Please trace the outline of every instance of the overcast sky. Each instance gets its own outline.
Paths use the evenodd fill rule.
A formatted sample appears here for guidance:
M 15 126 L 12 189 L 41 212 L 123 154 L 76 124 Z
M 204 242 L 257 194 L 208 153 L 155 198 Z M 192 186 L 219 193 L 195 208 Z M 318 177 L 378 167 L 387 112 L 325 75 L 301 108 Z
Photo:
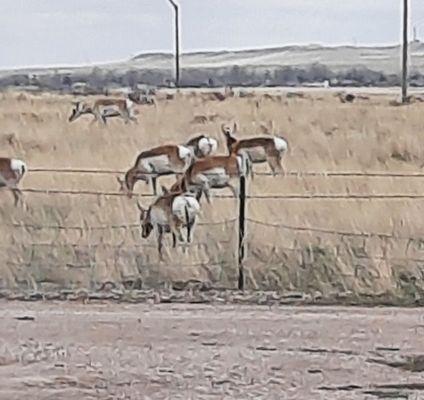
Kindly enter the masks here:
M 0 0 L 0 68 L 21 66 L 82 64 L 125 59 L 142 52 L 161 51 L 171 51 L 173 47 L 171 26 L 172 13 L 167 0 Z M 211 49 L 237 49 L 312 43 L 339 44 L 391 44 L 399 41 L 401 0 L 179 0 L 182 12 L 182 43 L 184 51 Z M 418 25 L 420 35 L 424 40 L 424 0 L 411 0 L 413 23 Z

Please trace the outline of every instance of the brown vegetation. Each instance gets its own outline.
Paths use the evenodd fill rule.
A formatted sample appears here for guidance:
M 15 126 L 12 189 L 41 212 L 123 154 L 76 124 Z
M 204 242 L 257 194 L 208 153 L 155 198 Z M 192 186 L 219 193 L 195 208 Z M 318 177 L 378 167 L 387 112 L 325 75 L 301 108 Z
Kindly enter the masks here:
M 172 96 L 173 101 L 158 100 L 157 108 L 139 105 L 139 124 L 131 126 L 113 119 L 107 127 L 90 123 L 92 118 L 84 118 L 73 124 L 67 123 L 73 97 L 63 96 L 18 94 L 8 93 L 0 99 L 0 134 L 3 156 L 14 156 L 25 160 L 30 168 L 85 168 L 127 170 L 141 150 L 165 143 L 182 143 L 199 130 L 191 124 L 196 115 L 219 115 L 222 119 L 202 121 L 202 132 L 220 140 L 220 152 L 225 154 L 224 139 L 220 131 L 220 124 L 238 121 L 240 137 L 261 133 L 273 121 L 274 134 L 283 134 L 292 146 L 284 162 L 288 171 L 419 171 L 424 160 L 420 132 L 422 128 L 422 104 L 395 108 L 389 105 L 389 97 L 371 95 L 369 101 L 343 105 L 335 96 L 318 93 L 322 101 L 314 101 L 314 95 L 303 98 L 282 98 L 281 102 L 265 101 L 259 109 L 254 106 L 258 98 L 228 98 L 223 101 L 203 100 L 182 94 Z M 25 193 L 28 210 L 15 209 L 10 194 L 4 191 L 0 197 L 1 229 L 0 268 L 0 286 L 37 288 L 66 287 L 94 287 L 106 281 L 121 282 L 139 277 L 146 287 L 160 285 L 164 282 L 193 279 L 208 280 L 217 286 L 232 287 L 236 285 L 236 222 L 198 227 L 195 241 L 187 253 L 167 247 L 166 261 L 160 264 L 153 240 L 144 241 L 140 238 L 136 200 L 118 196 L 71 196 L 56 194 Z M 250 199 L 248 203 L 248 218 L 277 226 L 271 227 L 248 220 L 247 285 L 252 288 L 298 290 L 313 293 L 351 293 L 375 295 L 388 292 L 413 298 L 421 296 L 422 277 L 420 267 L 424 259 L 422 219 L 424 200 L 407 200 Z M 423 194 L 424 178 L 299 177 L 290 175 L 285 177 L 258 176 L 247 186 L 250 194 L 271 195 L 327 193 L 331 194 Z M 22 183 L 24 188 L 56 189 L 117 192 L 116 176 L 99 174 L 62 174 L 29 172 Z M 236 200 L 231 199 L 214 199 L 211 205 L 203 205 L 201 223 L 231 220 L 237 217 Z M 292 227 L 310 227 L 327 229 L 331 232 L 297 230 Z M 160 180 L 169 187 L 176 178 L 166 177 Z M 141 184 L 135 190 L 147 193 L 150 189 Z M 267 167 L 255 166 L 255 171 L 268 171 Z M 142 203 L 147 206 L 152 199 L 142 198 Z M 361 236 L 361 232 L 380 235 Z

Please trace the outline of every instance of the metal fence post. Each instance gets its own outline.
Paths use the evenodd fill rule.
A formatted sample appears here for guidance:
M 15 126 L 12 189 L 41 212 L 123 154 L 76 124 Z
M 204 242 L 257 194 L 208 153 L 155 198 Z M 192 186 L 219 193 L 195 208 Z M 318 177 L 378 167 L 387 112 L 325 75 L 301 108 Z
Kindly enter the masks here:
M 245 281 L 244 276 L 244 269 L 245 245 L 245 229 L 246 201 L 246 178 L 243 176 L 240 177 L 239 194 L 239 231 L 238 254 L 238 290 L 244 290 L 244 285 Z

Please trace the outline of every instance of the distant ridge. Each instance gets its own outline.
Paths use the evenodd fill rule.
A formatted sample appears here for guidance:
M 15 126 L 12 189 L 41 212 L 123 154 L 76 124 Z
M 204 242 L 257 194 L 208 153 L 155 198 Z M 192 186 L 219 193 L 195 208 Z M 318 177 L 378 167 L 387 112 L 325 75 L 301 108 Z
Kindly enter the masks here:
M 329 81 L 334 80 L 335 84 L 348 85 L 384 86 L 397 85 L 400 71 L 400 54 L 401 50 L 399 45 L 361 46 L 346 45 L 328 46 L 317 44 L 289 45 L 276 47 L 247 49 L 185 52 L 181 55 L 182 85 L 189 86 L 251 85 L 256 86 L 268 85 L 275 86 L 283 85 L 296 86 L 305 83 Z M 34 85 L 29 77 L 36 76 L 39 81 L 44 76 L 65 76 L 68 86 L 76 82 L 85 82 L 97 88 L 113 85 L 133 86 L 136 82 L 154 85 L 167 85 L 173 78 L 173 54 L 165 52 L 150 52 L 137 55 L 128 60 L 85 66 L 22 68 L 14 70 L 0 71 L 0 87 Z M 416 86 L 424 86 L 424 44 L 418 40 L 410 43 L 411 76 L 414 80 L 410 83 Z M 58 87 L 61 82 L 54 84 L 47 87 Z

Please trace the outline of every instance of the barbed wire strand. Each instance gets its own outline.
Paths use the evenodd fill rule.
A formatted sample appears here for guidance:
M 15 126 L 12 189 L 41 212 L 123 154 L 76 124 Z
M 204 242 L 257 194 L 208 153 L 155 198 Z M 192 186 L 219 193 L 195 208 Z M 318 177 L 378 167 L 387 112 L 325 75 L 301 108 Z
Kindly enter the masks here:
M 76 196 L 80 195 L 95 196 L 126 197 L 127 197 L 127 194 L 120 192 L 93 191 L 87 190 L 72 190 L 50 189 L 23 188 L 20 192 L 27 193 L 31 193 L 47 195 L 65 195 Z M 135 198 L 139 197 L 148 198 L 155 198 L 159 196 L 159 195 L 144 193 L 139 194 L 134 193 L 133 196 Z M 230 199 L 234 199 L 234 195 L 212 195 L 212 198 Z
M 424 194 L 354 194 L 348 193 L 350 194 L 298 194 L 276 195 L 247 195 L 245 199 L 251 199 L 268 200 L 272 199 L 297 200 L 403 200 L 420 200 L 424 199 Z M 32 193 L 50 195 L 71 195 L 108 196 L 112 196 L 123 197 L 128 196 L 124 193 L 118 192 L 92 191 L 86 190 L 78 190 L 40 189 L 29 188 L 21 189 L 21 191 L 25 193 Z M 234 195 L 224 195 L 214 194 L 211 199 L 235 199 Z M 134 194 L 134 197 L 145 197 L 150 198 L 157 197 L 156 195 L 143 193 L 144 194 Z
M 269 223 L 251 218 L 246 218 L 246 221 L 251 223 L 268 227 L 290 230 L 297 231 L 315 232 L 320 233 L 336 235 L 340 236 L 363 237 L 374 237 L 388 239 L 415 240 L 419 240 L 422 238 L 404 236 L 400 235 L 396 235 L 384 233 L 368 232 L 356 232 L 336 230 L 314 227 L 295 226 L 284 224 Z
M 424 172 L 380 172 L 346 171 L 288 171 L 282 176 L 305 177 L 369 177 L 392 178 L 424 178 Z M 113 174 L 125 174 L 127 170 L 101 169 L 94 169 L 56 168 L 45 168 L 41 167 L 39 168 L 30 168 L 28 172 L 35 173 L 53 173 L 86 174 L 104 174 L 108 175 Z M 270 172 L 255 172 L 254 175 L 261 176 L 267 176 L 274 177 L 274 174 Z M 145 172 L 145 175 L 157 175 L 157 174 Z M 180 175 L 183 173 L 175 173 L 175 175 Z
M 424 263 L 424 259 L 419 259 L 411 257 L 395 257 L 397 256 L 391 257 L 380 256 L 360 255 L 355 255 L 354 258 L 361 260 L 384 261 L 392 261 L 409 262 Z M 302 252 L 305 250 L 301 248 L 295 248 L 283 247 L 282 250 L 290 252 Z M 272 268 L 272 266 L 279 266 L 278 260 L 271 263 L 266 263 L 268 268 Z M 286 260 L 281 259 L 281 263 L 285 263 Z
M 19 223 L 5 224 L 4 225 L 15 228 L 29 229 L 40 230 L 46 229 L 47 230 L 67 230 L 88 231 L 103 230 L 128 229 L 139 229 L 141 224 L 122 224 L 114 225 L 92 226 L 88 225 L 84 226 L 74 226 L 52 225 L 29 224 Z M 234 223 L 239 219 L 233 218 L 220 221 L 202 222 L 195 223 L 198 226 L 211 226 L 224 225 Z

